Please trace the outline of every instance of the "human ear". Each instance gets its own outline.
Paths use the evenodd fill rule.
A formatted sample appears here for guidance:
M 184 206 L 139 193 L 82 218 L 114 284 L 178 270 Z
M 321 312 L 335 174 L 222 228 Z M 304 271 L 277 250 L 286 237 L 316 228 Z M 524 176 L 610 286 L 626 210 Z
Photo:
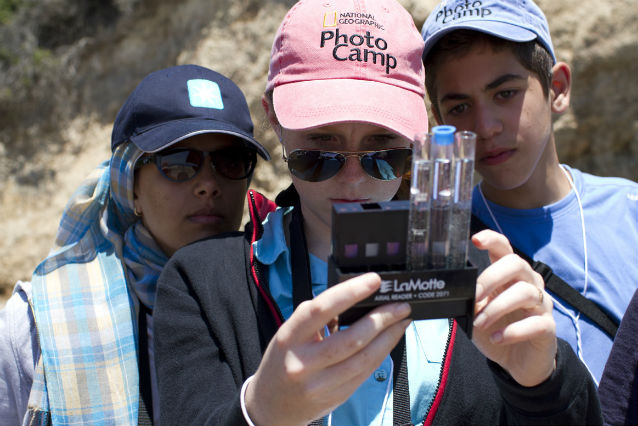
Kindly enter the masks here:
M 133 200 L 134 214 L 139 217 L 142 216 L 142 210 L 141 203 L 138 196 L 139 189 L 138 186 L 139 186 L 138 171 L 136 171 L 135 174 L 133 186 L 134 186 L 133 196 L 134 198 Z
M 139 217 L 143 216 L 143 212 L 141 206 L 141 202 L 140 204 L 139 199 L 136 194 L 134 197 L 134 214 Z
M 562 113 L 566 111 L 569 106 L 571 89 L 571 69 L 565 62 L 557 62 L 552 69 L 552 75 L 550 91 L 551 101 L 551 108 L 554 113 Z

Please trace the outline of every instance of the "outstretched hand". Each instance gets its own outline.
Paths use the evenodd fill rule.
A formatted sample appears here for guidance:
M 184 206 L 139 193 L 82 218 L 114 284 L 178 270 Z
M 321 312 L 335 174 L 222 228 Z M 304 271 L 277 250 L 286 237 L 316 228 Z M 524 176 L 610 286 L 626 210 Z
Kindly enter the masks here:
M 514 253 L 506 237 L 491 230 L 484 230 L 474 235 L 471 240 L 477 248 L 488 251 L 492 264 L 481 273 L 477 280 L 473 341 L 484 355 L 501 366 L 522 386 L 536 386 L 550 377 L 555 368 L 555 359 L 557 348 L 556 327 L 552 314 L 553 305 L 551 299 L 544 291 L 544 282 L 541 276 L 524 260 Z
M 409 324 L 410 307 L 407 303 L 382 305 L 360 319 L 346 329 L 336 330 L 327 337 L 323 331 L 333 323 L 336 317 L 351 306 L 375 292 L 380 287 L 380 276 L 370 273 L 349 280 L 328 289 L 315 298 L 299 305 L 292 315 L 281 327 L 268 345 L 258 369 L 246 390 L 246 409 L 255 425 L 301 425 L 323 416 L 344 402 L 374 371 L 397 343 Z

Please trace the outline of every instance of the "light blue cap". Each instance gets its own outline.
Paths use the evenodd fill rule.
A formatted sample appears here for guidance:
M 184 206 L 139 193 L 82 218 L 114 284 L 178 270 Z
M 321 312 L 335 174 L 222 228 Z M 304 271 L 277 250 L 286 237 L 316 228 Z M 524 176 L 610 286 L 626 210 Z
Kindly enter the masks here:
M 454 135 L 456 131 L 456 127 L 449 125 L 441 125 L 432 127 L 433 139 L 433 143 L 440 145 L 448 145 L 454 143 Z
M 539 7 L 531 0 L 499 0 L 493 1 L 449 0 L 442 0 L 430 14 L 424 24 L 421 33 L 425 43 L 423 54 L 424 60 L 432 47 L 445 35 L 452 31 L 462 29 L 474 30 L 516 42 L 525 42 L 537 39 L 550 53 L 555 64 L 556 60 L 553 48 L 547 21 L 545 16 Z

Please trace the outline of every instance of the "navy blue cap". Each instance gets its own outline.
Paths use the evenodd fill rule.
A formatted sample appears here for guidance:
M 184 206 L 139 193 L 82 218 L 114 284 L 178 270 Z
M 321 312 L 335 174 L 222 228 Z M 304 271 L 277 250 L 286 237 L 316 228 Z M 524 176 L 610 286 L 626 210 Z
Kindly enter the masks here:
M 526 42 L 536 39 L 548 50 L 555 64 L 556 59 L 551 39 L 547 20 L 541 9 L 531 0 L 485 0 L 479 1 L 457 0 L 442 0 L 427 18 L 422 28 L 422 38 L 426 41 L 422 56 L 425 60 L 431 48 L 445 35 L 453 30 L 466 29 L 486 33 L 497 37 L 516 42 Z
M 221 133 L 235 136 L 246 142 L 247 146 L 254 148 L 264 159 L 270 160 L 269 152 L 253 137 L 253 125 L 248 106 L 243 93 L 232 80 L 214 71 L 197 65 L 180 65 L 153 72 L 145 77 L 132 92 L 118 113 L 113 127 L 111 145 L 112 151 L 119 145 L 129 140 L 143 151 L 151 153 L 159 151 L 195 135 L 206 133 Z

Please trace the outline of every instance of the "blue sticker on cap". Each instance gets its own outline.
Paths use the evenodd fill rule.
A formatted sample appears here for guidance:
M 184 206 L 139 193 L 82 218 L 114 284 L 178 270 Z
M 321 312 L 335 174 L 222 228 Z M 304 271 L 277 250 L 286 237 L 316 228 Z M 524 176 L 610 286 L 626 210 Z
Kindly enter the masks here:
M 190 104 L 195 107 L 200 107 L 218 109 L 224 109 L 224 107 L 220 89 L 217 83 L 209 80 L 201 79 L 193 79 L 187 81 Z

